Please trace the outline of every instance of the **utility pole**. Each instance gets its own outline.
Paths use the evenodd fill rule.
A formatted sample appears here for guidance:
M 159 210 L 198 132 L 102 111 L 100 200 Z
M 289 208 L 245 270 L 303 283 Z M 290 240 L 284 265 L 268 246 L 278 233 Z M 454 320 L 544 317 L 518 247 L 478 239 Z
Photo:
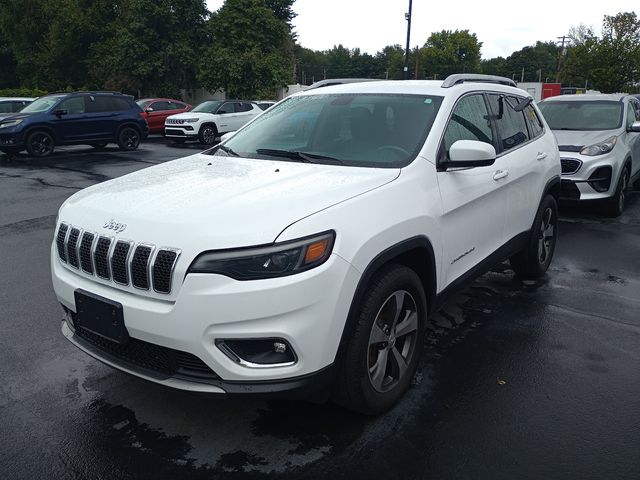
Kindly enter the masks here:
M 416 64 L 414 77 L 417 81 L 419 78 L 419 65 L 420 53 L 419 46 L 416 46 Z
M 407 34 L 405 54 L 404 65 L 404 73 L 403 77 L 405 80 L 409 79 L 409 69 L 408 64 L 409 60 L 410 38 L 411 25 L 412 5 L 412 0 L 409 0 L 409 9 L 408 13 L 405 13 L 405 18 L 407 22 Z
M 561 42 L 561 48 L 558 59 L 557 65 L 557 69 L 555 81 L 557 83 L 561 82 L 560 81 L 560 72 L 562 61 L 563 58 L 566 52 L 565 47 L 565 43 L 568 38 L 565 34 L 561 37 L 557 37 Z

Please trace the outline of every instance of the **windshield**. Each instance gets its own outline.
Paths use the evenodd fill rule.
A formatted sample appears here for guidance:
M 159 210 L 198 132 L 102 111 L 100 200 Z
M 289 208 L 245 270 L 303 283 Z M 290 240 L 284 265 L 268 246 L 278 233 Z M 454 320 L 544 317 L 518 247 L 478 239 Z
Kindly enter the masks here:
M 538 105 L 546 120 L 552 130 L 575 130 L 588 131 L 607 130 L 620 128 L 622 124 L 622 103 L 615 101 L 555 101 L 541 102 Z
M 218 109 L 222 102 L 216 101 L 206 101 L 202 103 L 201 103 L 191 110 L 192 112 L 213 113 Z
M 136 101 L 136 104 L 143 110 L 149 106 L 153 101 L 154 100 L 145 99 L 147 100 L 140 100 Z
M 22 109 L 19 113 L 36 113 L 48 111 L 52 107 L 62 98 L 65 96 L 63 95 L 58 95 L 56 96 L 50 96 L 42 97 L 37 99 L 33 102 Z
M 266 111 L 225 143 L 224 147 L 213 150 L 212 155 L 234 155 L 248 157 L 368 167 L 402 167 L 411 162 L 419 152 L 430 130 L 442 100 L 439 96 L 390 94 L 319 94 L 292 97 Z

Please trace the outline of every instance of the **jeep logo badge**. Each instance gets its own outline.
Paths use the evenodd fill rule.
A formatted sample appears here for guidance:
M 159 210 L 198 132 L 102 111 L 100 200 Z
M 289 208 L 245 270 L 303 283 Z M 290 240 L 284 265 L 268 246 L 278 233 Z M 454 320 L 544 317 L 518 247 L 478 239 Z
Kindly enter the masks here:
M 112 230 L 116 233 L 120 233 L 124 231 L 125 230 L 127 226 L 126 224 L 118 223 L 111 219 L 103 225 L 103 228 Z

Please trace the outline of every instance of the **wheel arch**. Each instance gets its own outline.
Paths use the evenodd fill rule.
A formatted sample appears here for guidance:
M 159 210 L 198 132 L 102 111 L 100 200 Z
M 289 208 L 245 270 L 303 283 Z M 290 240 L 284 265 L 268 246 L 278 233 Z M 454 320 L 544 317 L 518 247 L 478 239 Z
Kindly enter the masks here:
M 117 132 L 116 137 L 117 138 L 122 130 L 127 127 L 131 127 L 135 129 L 140 135 L 142 135 L 142 131 L 139 125 L 138 125 L 134 122 L 128 121 L 126 121 L 119 125 Z
M 53 138 L 56 145 L 58 145 L 60 141 L 56 133 L 54 128 L 45 124 L 37 124 L 26 127 L 23 138 L 26 146 L 26 142 L 28 137 L 35 131 L 45 131 L 50 134 Z
M 429 317 L 436 308 L 437 274 L 434 250 L 431 242 L 426 236 L 417 236 L 405 240 L 387 248 L 374 257 L 367 266 L 361 276 L 353 296 L 341 337 L 335 361 L 339 362 L 343 357 L 346 346 L 353 333 L 358 315 L 358 307 L 373 276 L 385 266 L 394 263 L 403 265 L 413 270 L 421 279 L 427 300 L 427 310 Z
M 199 128 L 198 133 L 200 133 L 205 126 L 213 126 L 218 134 L 219 132 L 216 122 L 211 120 L 207 120 L 202 123 Z

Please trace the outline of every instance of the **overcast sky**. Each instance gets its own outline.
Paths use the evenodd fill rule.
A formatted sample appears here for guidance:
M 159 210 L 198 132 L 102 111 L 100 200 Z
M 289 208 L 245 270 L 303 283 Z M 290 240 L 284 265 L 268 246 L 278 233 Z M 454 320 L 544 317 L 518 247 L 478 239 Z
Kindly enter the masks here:
M 612 15 L 624 11 L 633 11 L 639 4 L 638 0 L 612 0 L 581 3 L 557 0 L 533 0 L 508 2 L 504 0 L 413 0 L 411 46 L 423 45 L 431 32 L 446 29 L 467 29 L 476 34 L 482 43 L 482 58 L 506 56 L 538 40 L 547 41 L 567 33 L 570 27 L 582 23 L 595 27 L 599 35 L 604 14 Z M 359 47 L 363 52 L 374 53 L 389 44 L 406 44 L 406 22 L 403 15 L 408 9 L 409 0 L 297 0 L 293 7 L 298 15 L 294 21 L 299 43 L 305 47 L 324 51 L 338 44 L 351 48 Z M 207 0 L 210 10 L 216 10 L 223 4 L 223 0 Z

